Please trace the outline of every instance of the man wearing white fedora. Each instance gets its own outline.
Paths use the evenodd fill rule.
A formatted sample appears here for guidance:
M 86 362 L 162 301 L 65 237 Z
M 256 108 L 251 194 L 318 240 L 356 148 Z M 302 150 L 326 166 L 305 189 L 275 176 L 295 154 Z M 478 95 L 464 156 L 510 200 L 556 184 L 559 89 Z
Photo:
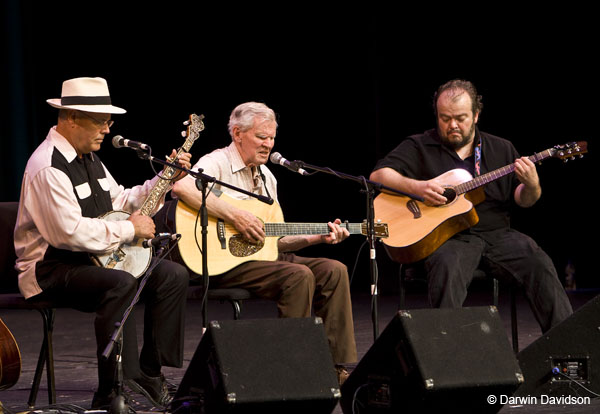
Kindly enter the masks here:
M 76 78 L 63 82 L 61 98 L 46 101 L 52 106 L 60 109 L 57 125 L 51 128 L 46 138 L 29 158 L 23 178 L 15 236 L 20 291 L 28 301 L 44 300 L 95 314 L 95 330 L 97 346 L 99 385 L 92 401 L 92 408 L 108 407 L 116 395 L 116 349 L 106 361 L 102 356 L 114 330 L 136 293 L 139 281 L 129 272 L 93 265 L 89 254 L 102 254 L 139 238 L 154 238 L 155 228 L 151 217 L 140 214 L 139 209 L 160 176 L 128 190 L 118 185 L 95 153 L 113 124 L 112 115 L 126 113 L 124 109 L 112 105 L 107 83 L 103 78 Z M 160 262 L 149 277 L 142 293 L 145 304 L 144 342 L 139 358 L 133 312 L 123 327 L 122 365 L 124 382 L 135 391 L 143 393 L 155 406 L 165 408 L 170 401 L 165 379 L 161 372 L 161 366 L 181 367 L 183 360 L 183 329 L 186 295 L 189 277 L 186 269 L 180 265 L 166 260 Z M 124 210 L 131 213 L 126 220 L 108 221 L 97 217 L 111 210 Z M 190 154 L 185 153 L 179 157 L 179 165 L 190 169 Z

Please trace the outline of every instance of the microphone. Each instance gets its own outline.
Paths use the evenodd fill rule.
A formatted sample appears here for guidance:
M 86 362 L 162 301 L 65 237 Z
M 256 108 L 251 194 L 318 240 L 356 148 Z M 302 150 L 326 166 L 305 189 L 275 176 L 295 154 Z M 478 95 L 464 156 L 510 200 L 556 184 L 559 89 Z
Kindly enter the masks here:
M 147 248 L 154 247 L 158 247 L 162 242 L 167 240 L 172 241 L 179 240 L 177 239 L 181 238 L 181 234 L 161 233 L 160 232 L 157 236 L 151 239 L 145 240 L 142 243 L 142 247 Z
M 130 140 L 124 138 L 120 135 L 115 135 L 112 140 L 112 143 L 115 148 L 119 148 L 126 147 L 136 149 L 149 150 L 150 148 L 149 146 L 140 142 L 138 142 Z
M 299 163 L 296 161 L 291 162 L 286 159 L 278 152 L 271 153 L 270 160 L 271 162 L 285 167 L 292 171 L 296 172 L 302 175 L 309 175 L 309 173 L 300 167 Z

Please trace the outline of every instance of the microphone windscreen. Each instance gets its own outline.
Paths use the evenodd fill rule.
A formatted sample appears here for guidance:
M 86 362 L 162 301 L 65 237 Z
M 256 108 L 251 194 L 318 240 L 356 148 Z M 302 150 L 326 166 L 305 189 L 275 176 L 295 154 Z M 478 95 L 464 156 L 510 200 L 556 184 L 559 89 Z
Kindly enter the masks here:
M 279 162 L 282 158 L 282 156 L 279 152 L 275 152 L 271 154 L 270 159 L 271 162 L 277 164 L 279 164 Z
M 123 146 L 120 143 L 120 142 L 123 138 L 123 137 L 119 135 L 115 135 L 112 140 L 112 144 L 115 148 L 119 148 Z

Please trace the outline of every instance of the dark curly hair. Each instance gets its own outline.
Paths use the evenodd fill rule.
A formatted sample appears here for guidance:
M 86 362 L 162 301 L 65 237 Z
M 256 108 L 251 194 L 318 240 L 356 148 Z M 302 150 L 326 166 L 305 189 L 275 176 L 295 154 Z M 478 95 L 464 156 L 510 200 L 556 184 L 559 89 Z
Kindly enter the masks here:
M 478 95 L 477 90 L 473 83 L 469 81 L 460 79 L 455 79 L 445 83 L 438 88 L 433 97 L 433 108 L 434 114 L 437 118 L 437 102 L 440 96 L 444 91 L 449 90 L 463 90 L 470 96 L 472 104 L 472 108 L 473 114 L 481 112 L 483 108 L 482 97 Z

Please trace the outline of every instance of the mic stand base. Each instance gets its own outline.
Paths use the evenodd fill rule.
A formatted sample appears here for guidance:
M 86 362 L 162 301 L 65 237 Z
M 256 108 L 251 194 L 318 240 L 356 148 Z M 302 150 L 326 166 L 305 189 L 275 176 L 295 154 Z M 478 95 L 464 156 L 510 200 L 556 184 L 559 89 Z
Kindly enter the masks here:
M 129 412 L 129 407 L 126 402 L 125 398 L 120 392 L 112 401 L 109 409 L 108 412 L 112 414 L 128 414 Z
M 129 407 L 123 394 L 122 353 L 121 355 L 123 342 L 122 333 L 120 329 L 121 323 L 117 322 L 116 327 L 119 333 L 115 344 L 117 352 L 116 357 L 116 367 L 117 377 L 115 390 L 116 396 L 112 400 L 108 412 L 114 414 L 129 414 Z

